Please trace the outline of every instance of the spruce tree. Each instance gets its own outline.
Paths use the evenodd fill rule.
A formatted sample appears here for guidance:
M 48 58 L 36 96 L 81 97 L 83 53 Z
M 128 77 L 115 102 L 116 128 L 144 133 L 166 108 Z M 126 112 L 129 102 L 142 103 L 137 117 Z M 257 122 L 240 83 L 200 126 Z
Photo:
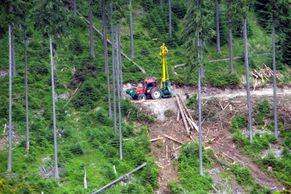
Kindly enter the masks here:
M 206 44 L 209 40 L 215 33 L 213 26 L 213 20 L 212 20 L 214 12 L 213 3 L 211 0 L 198 0 L 196 1 L 191 1 L 187 2 L 187 8 L 188 6 L 187 12 L 184 18 L 184 27 L 182 35 L 182 38 L 184 42 L 184 46 L 186 50 L 187 64 L 191 66 L 191 70 L 192 69 L 199 64 L 202 64 L 204 59 L 203 58 L 204 54 L 203 54 L 206 49 Z M 201 42 L 199 49 L 197 43 L 197 42 Z M 200 59 L 199 60 L 198 55 L 200 55 Z
M 63 1 L 59 0 L 42 0 L 36 9 L 35 20 L 35 28 L 41 31 L 44 37 L 49 37 L 50 54 L 51 68 L 51 76 L 52 98 L 53 120 L 53 125 L 54 147 L 54 175 L 55 179 L 59 179 L 58 164 L 58 156 L 57 133 L 56 113 L 55 96 L 55 89 L 54 66 L 54 55 L 53 38 L 60 38 L 64 34 L 66 29 L 68 25 L 69 17 L 68 19 L 67 11 L 63 3 Z

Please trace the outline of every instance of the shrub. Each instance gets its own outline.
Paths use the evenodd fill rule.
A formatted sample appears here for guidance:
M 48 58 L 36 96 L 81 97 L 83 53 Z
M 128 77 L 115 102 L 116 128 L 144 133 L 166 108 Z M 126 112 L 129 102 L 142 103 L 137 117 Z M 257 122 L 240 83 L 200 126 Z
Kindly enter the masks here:
M 230 169 L 230 170 L 235 176 L 237 182 L 243 187 L 246 192 L 253 193 L 268 193 L 269 191 L 268 189 L 264 188 L 256 182 L 250 174 L 249 169 L 245 167 L 241 167 L 238 165 L 232 165 Z
M 216 87 L 233 86 L 238 85 L 240 82 L 239 77 L 235 74 L 225 73 L 221 73 L 213 71 L 214 72 L 207 72 L 206 81 L 209 85 Z
M 264 121 L 270 117 L 270 105 L 267 99 L 265 97 L 264 99 L 259 101 L 256 105 L 254 109 L 255 111 L 255 119 L 257 124 L 262 125 L 264 124 Z
M 186 144 L 188 145 L 184 146 L 182 150 L 178 159 L 178 167 L 180 175 L 180 181 L 183 188 L 190 192 L 200 193 L 204 193 L 209 192 L 210 189 L 211 191 L 212 185 L 212 180 L 210 177 L 204 176 L 200 176 L 199 173 L 199 149 L 198 144 Z M 203 158 L 204 166 L 205 168 L 209 168 L 211 166 L 211 162 L 207 155 L 206 155 L 204 151 Z
M 71 153 L 75 155 L 82 155 L 84 153 L 82 148 L 80 144 L 78 142 L 77 144 L 73 144 L 70 149 Z
M 247 122 L 245 116 L 243 114 L 239 113 L 237 114 L 232 118 L 231 123 L 231 128 L 234 129 L 241 129 L 247 126 Z
M 185 193 L 182 187 L 181 188 L 181 184 L 180 186 L 177 182 L 169 182 L 167 186 L 171 192 L 173 194 L 178 194 Z

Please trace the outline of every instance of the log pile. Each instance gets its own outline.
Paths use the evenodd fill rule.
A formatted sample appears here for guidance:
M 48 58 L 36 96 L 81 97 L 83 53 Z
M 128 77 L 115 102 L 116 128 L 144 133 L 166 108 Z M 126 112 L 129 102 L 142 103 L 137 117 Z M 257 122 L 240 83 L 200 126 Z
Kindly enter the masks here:
M 258 70 L 254 69 L 251 73 L 254 78 L 257 79 L 264 81 L 265 80 L 269 80 L 273 75 L 273 70 L 269 67 L 264 64 L 264 68 L 262 68 Z M 278 73 L 277 72 L 276 76 L 278 80 L 282 80 L 283 77 L 282 74 Z
M 182 118 L 183 123 L 186 131 L 188 135 L 190 134 L 190 130 L 194 130 L 195 129 L 198 133 L 198 127 L 193 118 L 189 110 L 186 106 L 184 102 L 178 94 L 176 96 L 176 100 L 178 108 L 177 121 L 178 121 Z

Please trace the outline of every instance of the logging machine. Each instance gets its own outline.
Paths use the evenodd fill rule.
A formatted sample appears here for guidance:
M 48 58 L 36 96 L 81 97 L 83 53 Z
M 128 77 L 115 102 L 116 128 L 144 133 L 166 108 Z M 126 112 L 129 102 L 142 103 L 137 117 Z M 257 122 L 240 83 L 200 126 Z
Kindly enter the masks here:
M 138 84 L 138 86 L 127 90 L 126 93 L 132 97 L 133 99 L 140 100 L 144 100 L 148 98 L 157 99 L 164 97 L 162 98 L 172 97 L 173 94 L 171 88 L 168 71 L 168 66 L 166 61 L 166 57 L 168 53 L 168 50 L 164 42 L 161 47 L 160 46 L 161 52 L 160 52 L 162 67 L 162 78 L 160 83 L 158 83 L 155 79 L 149 78 Z

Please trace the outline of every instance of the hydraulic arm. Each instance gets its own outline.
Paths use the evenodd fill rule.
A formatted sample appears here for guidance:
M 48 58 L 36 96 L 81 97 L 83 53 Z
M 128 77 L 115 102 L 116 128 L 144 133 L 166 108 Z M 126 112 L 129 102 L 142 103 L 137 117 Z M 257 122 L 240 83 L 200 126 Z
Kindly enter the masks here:
M 170 97 L 172 96 L 172 92 L 170 87 L 170 83 L 168 71 L 168 66 L 166 61 L 166 57 L 168 52 L 167 46 L 166 48 L 165 43 L 163 43 L 161 47 L 160 46 L 161 51 L 160 53 L 162 65 L 162 78 L 160 86 L 162 93 L 163 97 Z

